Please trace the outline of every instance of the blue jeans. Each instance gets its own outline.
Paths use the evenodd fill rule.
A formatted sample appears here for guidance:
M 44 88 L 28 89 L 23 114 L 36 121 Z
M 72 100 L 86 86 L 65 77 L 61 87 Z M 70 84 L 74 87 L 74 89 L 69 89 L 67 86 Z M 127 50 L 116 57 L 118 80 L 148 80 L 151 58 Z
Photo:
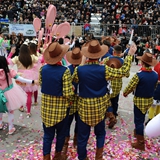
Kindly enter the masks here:
M 77 117 L 78 119 L 77 115 L 78 117 L 78 112 L 75 113 L 71 115 L 69 115 L 67 128 L 66 129 L 66 137 L 70 137 L 70 127 L 72 123 L 74 116 L 75 118 L 75 122 L 76 120 L 75 124 L 74 133 L 77 134 L 78 132 Z
M 65 118 L 60 122 L 57 124 L 51 127 L 46 127 L 44 123 L 43 124 L 44 135 L 43 140 L 43 154 L 44 156 L 48 154 L 50 154 L 51 150 L 52 142 L 54 138 L 55 134 L 56 131 L 56 152 L 61 152 L 64 144 L 65 138 L 66 127 L 66 123 L 68 123 L 69 108 L 68 110 L 67 108 L 67 114 Z
M 86 150 L 88 139 L 89 139 L 91 126 L 90 126 L 82 121 L 79 116 L 78 114 L 78 146 L 77 144 L 78 148 L 77 150 L 78 152 L 78 156 L 79 160 L 84 160 L 87 156 L 87 150 Z M 96 144 L 97 148 L 102 148 L 104 145 L 106 132 L 105 129 L 105 120 L 102 120 L 101 122 L 97 124 L 94 128 L 94 132 L 96 136 L 97 143 Z
M 119 94 L 115 97 L 110 99 L 111 101 L 112 106 L 113 110 L 113 114 L 116 116 L 118 116 L 117 112 L 118 110 L 118 104 L 119 98 Z
M 143 114 L 139 108 L 135 105 L 134 106 L 134 120 L 136 132 L 137 135 L 142 135 L 143 137 L 144 133 L 144 126 L 145 118 L 145 114 Z

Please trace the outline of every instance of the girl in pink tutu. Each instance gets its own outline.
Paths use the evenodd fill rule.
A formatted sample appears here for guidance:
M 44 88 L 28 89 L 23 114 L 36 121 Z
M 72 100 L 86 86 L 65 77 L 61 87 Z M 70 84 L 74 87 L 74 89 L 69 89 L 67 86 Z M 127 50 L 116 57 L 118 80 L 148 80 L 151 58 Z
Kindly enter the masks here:
M 36 75 L 35 76 L 37 80 L 39 76 L 39 70 L 42 65 L 43 61 L 44 63 L 43 55 L 40 54 L 37 50 L 37 46 L 36 41 L 30 41 L 29 46 L 30 51 L 31 55 L 34 55 L 39 58 L 38 64 L 37 62 L 34 66 L 35 72 Z M 37 105 L 38 104 L 37 100 L 38 94 L 38 90 L 37 90 L 33 92 L 34 96 L 34 105 Z
M 31 80 L 23 78 L 17 75 L 17 73 L 13 70 L 8 68 L 8 66 L 6 58 L 4 56 L 0 56 L 0 91 L 1 97 L 5 98 L 6 102 L 6 106 L 8 111 L 8 116 L 9 130 L 8 134 L 13 134 L 15 131 L 16 130 L 13 124 L 14 118 L 14 110 L 18 109 L 23 105 L 25 104 L 27 100 L 27 96 L 25 92 L 19 86 L 15 84 L 13 84 L 12 79 L 13 78 L 23 83 L 25 83 L 34 84 L 34 80 Z M 3 113 L 0 113 L 0 130 L 3 129 L 2 117 Z M 1 105 L 0 107 L 2 107 Z
M 33 55 L 30 54 L 30 51 L 27 45 L 26 44 L 22 44 L 20 48 L 20 51 L 19 56 L 15 56 L 15 57 L 11 59 L 12 55 L 15 53 L 13 49 L 12 49 L 10 54 L 9 55 L 7 59 L 9 64 L 12 65 L 16 64 L 17 65 L 18 73 L 24 78 L 31 79 L 35 79 L 37 78 L 36 67 L 37 63 L 39 63 L 39 58 L 37 56 Z M 28 119 L 31 115 L 31 111 L 32 97 L 32 93 L 38 90 L 38 85 L 35 84 L 35 85 L 23 83 L 16 83 L 20 85 L 23 90 L 27 93 L 27 104 L 26 102 L 27 110 L 27 117 Z M 23 105 L 20 109 L 20 111 L 24 111 Z

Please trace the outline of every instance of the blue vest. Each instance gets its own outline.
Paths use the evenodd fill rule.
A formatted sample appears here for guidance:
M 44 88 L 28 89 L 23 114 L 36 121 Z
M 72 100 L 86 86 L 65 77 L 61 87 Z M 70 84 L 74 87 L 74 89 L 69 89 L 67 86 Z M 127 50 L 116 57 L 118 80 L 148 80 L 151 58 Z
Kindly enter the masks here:
M 100 97 L 104 96 L 107 92 L 107 82 L 105 78 L 105 66 L 103 66 L 96 64 L 91 64 L 93 65 L 89 65 L 79 66 L 78 69 L 79 87 L 79 96 L 85 98 L 91 98 Z
M 112 56 L 108 51 L 104 56 L 100 58 L 101 60 L 101 61 L 105 58 Z
M 139 78 L 139 82 L 136 88 L 135 95 L 136 97 L 149 98 L 153 97 L 156 84 L 158 80 L 158 74 L 155 72 L 154 71 L 150 72 L 145 71 L 141 71 L 137 73 L 137 74 Z
M 160 84 L 158 84 L 154 92 L 154 99 L 156 100 L 160 100 Z
M 112 54 L 109 58 L 109 59 L 113 58 L 117 58 L 122 64 L 123 66 L 124 60 L 123 59 L 117 56 L 112 56 Z
M 74 69 L 73 65 L 68 66 L 69 70 L 70 68 L 71 76 L 73 74 L 75 67 Z M 71 83 L 73 84 L 75 88 L 74 93 L 77 94 L 77 88 L 78 84 L 74 82 Z
M 62 79 L 63 75 L 67 68 L 63 66 L 53 65 L 44 65 L 42 69 L 42 73 L 41 71 L 42 77 L 42 81 L 41 92 L 44 94 L 46 94 L 54 96 L 63 96 L 63 83 Z
M 108 53 L 112 55 L 113 55 L 113 47 L 110 47 Z

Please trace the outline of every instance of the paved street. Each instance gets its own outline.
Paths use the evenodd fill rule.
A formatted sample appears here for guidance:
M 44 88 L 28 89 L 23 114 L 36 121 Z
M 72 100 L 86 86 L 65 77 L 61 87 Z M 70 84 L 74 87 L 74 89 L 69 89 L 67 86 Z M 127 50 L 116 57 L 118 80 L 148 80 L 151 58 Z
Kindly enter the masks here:
M 25 112 L 15 111 L 15 118 L 14 123 L 17 129 L 14 135 L 6 135 L 8 131 L 7 122 L 8 117 L 6 113 L 3 117 L 5 124 L 4 130 L 0 131 L 0 160 L 42 160 L 42 138 L 43 134 L 42 130 L 40 112 L 40 91 L 39 93 L 39 104 L 36 106 L 32 105 L 32 116 L 28 120 Z M 134 140 L 132 134 L 132 130 L 134 129 L 133 118 L 133 105 L 132 101 L 133 95 L 130 94 L 127 98 L 124 98 L 121 93 L 119 104 L 119 113 L 118 122 L 114 128 L 115 129 L 109 130 L 106 126 L 106 140 L 105 144 L 106 144 L 104 151 L 104 160 L 115 159 L 122 159 L 126 160 L 133 159 L 137 160 L 144 159 L 152 159 L 156 160 L 160 159 L 160 143 L 158 145 L 158 139 L 153 139 L 151 140 L 147 138 L 146 143 L 146 152 L 138 152 L 137 150 L 131 149 L 130 144 L 130 139 Z M 88 154 L 90 159 L 93 160 L 95 149 L 95 139 L 93 131 L 91 131 L 91 135 L 88 144 Z M 72 147 L 72 137 L 71 137 L 69 150 L 68 155 L 68 160 L 77 160 L 76 150 Z M 140 67 L 133 64 L 131 69 L 130 78 L 123 78 L 123 89 L 127 85 L 129 80 Z M 54 142 L 53 145 L 53 149 L 52 154 L 54 154 Z M 72 135 L 73 131 L 74 122 L 72 125 Z

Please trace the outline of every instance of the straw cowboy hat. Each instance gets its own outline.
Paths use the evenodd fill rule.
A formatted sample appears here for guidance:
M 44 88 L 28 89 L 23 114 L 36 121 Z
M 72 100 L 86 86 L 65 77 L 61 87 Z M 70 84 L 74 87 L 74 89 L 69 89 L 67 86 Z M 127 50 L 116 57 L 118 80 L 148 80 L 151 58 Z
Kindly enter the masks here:
M 57 42 L 54 42 L 50 44 L 44 52 L 43 55 L 44 55 L 44 59 L 47 64 L 55 64 L 61 60 L 64 56 L 68 50 L 69 48 L 69 46 L 67 45 L 61 45 Z
M 145 53 L 141 56 L 137 56 L 136 58 L 147 64 L 149 64 L 151 66 L 155 66 L 158 62 L 154 56 L 150 53 Z
M 70 63 L 74 65 L 77 65 L 81 63 L 82 59 L 82 54 L 80 48 L 76 47 L 73 49 L 71 49 L 73 50 L 66 53 L 66 58 L 68 61 Z
M 88 58 L 95 59 L 96 59 L 100 58 L 108 52 L 108 47 L 105 45 L 100 45 L 100 44 L 98 40 L 91 40 L 89 43 L 88 47 L 82 47 L 82 50 L 81 50 L 84 56 Z
M 111 57 L 106 63 L 106 65 L 112 68 L 116 68 L 117 69 L 121 68 L 123 64 L 121 62 L 118 58 L 114 57 Z

